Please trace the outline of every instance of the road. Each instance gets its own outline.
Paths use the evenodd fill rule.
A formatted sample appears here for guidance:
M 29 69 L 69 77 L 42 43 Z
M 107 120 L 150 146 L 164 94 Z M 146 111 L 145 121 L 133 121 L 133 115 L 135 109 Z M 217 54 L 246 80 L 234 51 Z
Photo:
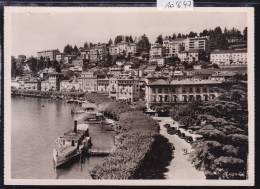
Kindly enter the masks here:
M 201 171 L 198 171 L 188 160 L 188 155 L 189 154 L 185 155 L 184 156 L 183 149 L 187 149 L 188 153 L 191 151 L 191 145 L 177 135 L 170 135 L 168 134 L 166 128 L 162 126 L 166 123 L 171 123 L 174 121 L 173 120 L 167 117 L 154 117 L 154 119 L 158 119 L 162 120 L 159 123 L 161 129 L 160 130 L 160 134 L 167 138 L 173 145 L 175 148 L 174 153 L 174 157 L 167 168 L 168 170 L 169 171 L 165 173 L 166 178 L 168 179 L 179 180 L 183 179 L 188 180 L 186 179 L 201 180 L 206 180 L 205 174 Z

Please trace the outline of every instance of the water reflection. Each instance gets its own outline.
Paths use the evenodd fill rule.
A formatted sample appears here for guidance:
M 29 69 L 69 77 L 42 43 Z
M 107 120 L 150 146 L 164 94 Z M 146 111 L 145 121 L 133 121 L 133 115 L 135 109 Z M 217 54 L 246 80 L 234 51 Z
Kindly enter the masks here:
M 54 142 L 57 137 L 73 127 L 73 119 L 71 112 L 72 105 L 63 102 L 44 99 L 30 98 L 12 97 L 12 125 L 11 148 L 11 170 L 12 178 L 35 179 L 84 179 L 91 179 L 89 172 L 96 164 L 101 162 L 103 158 L 101 157 L 94 157 L 86 158 L 84 163 L 80 163 L 80 161 L 75 161 L 61 169 L 55 169 L 53 164 L 52 151 Z M 93 148 L 110 150 L 114 144 L 114 133 L 112 132 L 104 131 L 101 126 L 96 124 L 94 125 L 90 125 L 89 130 L 92 138 Z

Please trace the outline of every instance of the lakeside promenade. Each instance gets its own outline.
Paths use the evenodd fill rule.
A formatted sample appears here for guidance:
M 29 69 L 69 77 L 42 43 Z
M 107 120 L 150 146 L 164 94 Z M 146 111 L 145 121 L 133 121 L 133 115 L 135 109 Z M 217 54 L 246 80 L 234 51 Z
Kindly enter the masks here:
M 190 161 L 188 161 L 188 155 L 190 154 L 184 155 L 183 150 L 183 149 L 187 149 L 188 154 L 191 150 L 192 150 L 191 145 L 183 139 L 182 139 L 177 135 L 169 135 L 165 127 L 163 127 L 164 124 L 169 123 L 169 121 L 168 117 L 154 117 L 155 120 L 162 120 L 159 122 L 160 128 L 160 134 L 169 140 L 169 142 L 173 144 L 174 146 L 174 156 L 171 161 L 168 167 L 167 166 L 168 171 L 165 173 L 166 179 L 179 180 L 183 179 L 188 180 L 192 179 L 199 180 L 206 180 L 206 176 L 203 172 L 198 170 L 192 165 Z

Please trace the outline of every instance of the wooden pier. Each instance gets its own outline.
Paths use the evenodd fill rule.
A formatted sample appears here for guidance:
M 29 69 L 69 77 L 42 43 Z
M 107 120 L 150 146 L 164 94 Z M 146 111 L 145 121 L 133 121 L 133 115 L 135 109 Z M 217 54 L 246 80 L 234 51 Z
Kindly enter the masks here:
M 87 153 L 88 155 L 93 156 L 105 156 L 109 155 L 112 151 L 113 150 L 105 150 L 93 149 L 89 149 Z

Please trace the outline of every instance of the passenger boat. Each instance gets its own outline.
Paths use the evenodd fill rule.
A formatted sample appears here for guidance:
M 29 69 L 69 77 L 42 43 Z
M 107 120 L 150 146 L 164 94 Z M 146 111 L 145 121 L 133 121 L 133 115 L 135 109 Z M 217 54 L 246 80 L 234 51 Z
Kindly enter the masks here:
M 56 169 L 57 168 L 69 162 L 76 157 L 85 154 L 91 146 L 91 139 L 89 135 L 89 131 L 88 124 L 81 124 L 77 125 L 77 121 L 75 119 L 74 124 L 74 129 L 64 133 L 64 135 L 57 138 L 53 149 L 53 156 L 55 164 Z

